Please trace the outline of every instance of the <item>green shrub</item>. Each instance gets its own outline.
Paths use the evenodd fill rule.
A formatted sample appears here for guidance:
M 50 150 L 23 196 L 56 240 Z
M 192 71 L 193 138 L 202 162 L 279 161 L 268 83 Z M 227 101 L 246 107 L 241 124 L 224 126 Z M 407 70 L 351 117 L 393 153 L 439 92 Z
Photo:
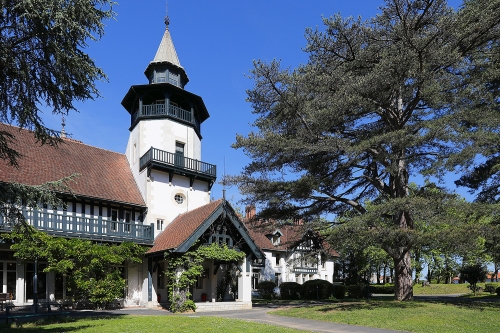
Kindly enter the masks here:
M 343 285 L 333 285 L 332 294 L 336 299 L 343 299 L 345 296 L 346 291 L 346 287 Z
M 301 294 L 303 299 L 327 299 L 331 297 L 333 292 L 333 284 L 325 280 L 315 279 L 317 280 L 310 280 L 305 282 L 302 286 L 302 290 Z
M 498 287 L 498 283 L 486 283 L 485 286 L 484 291 L 489 293 L 494 294 L 496 290 Z
M 348 294 L 350 298 L 368 298 L 370 293 L 368 285 L 360 283 L 357 284 L 348 286 L 347 289 Z
M 500 287 L 497 287 L 496 290 L 497 296 L 499 296 L 500 298 Z
M 296 300 L 300 299 L 300 295 L 302 286 L 299 284 L 295 282 L 282 282 L 280 286 L 280 295 L 281 299 L 290 300 Z
M 262 281 L 258 283 L 257 288 L 258 291 L 262 297 L 263 298 L 269 300 L 276 296 L 274 290 L 276 286 L 275 282 L 271 281 Z
M 369 292 L 373 294 L 394 294 L 395 290 L 394 289 L 394 285 L 390 284 L 387 284 L 383 285 L 370 285 L 369 288 Z

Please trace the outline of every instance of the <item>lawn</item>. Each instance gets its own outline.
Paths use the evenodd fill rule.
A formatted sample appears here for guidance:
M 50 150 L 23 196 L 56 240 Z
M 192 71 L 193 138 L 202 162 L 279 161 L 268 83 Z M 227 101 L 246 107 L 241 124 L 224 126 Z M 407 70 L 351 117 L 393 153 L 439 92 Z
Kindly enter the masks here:
M 415 284 L 413 288 L 414 295 L 438 295 L 443 294 L 441 295 L 452 294 L 468 294 L 472 291 L 468 288 L 469 284 L 432 284 L 428 286 L 423 287 L 419 284 Z
M 272 314 L 348 324 L 407 331 L 412 332 L 431 333 L 486 332 L 498 332 L 498 318 L 500 318 L 500 303 L 467 302 L 457 303 L 428 302 L 417 301 L 407 302 L 385 301 L 359 301 L 361 302 L 337 303 L 320 306 L 311 306 L 273 311 Z
M 132 333 L 137 332 L 186 332 L 190 333 L 203 332 L 257 332 L 261 333 L 272 332 L 282 333 L 303 332 L 278 326 L 269 325 L 238 320 L 214 317 L 193 317 L 168 315 L 170 316 L 127 316 L 84 319 L 68 318 L 66 322 L 58 324 L 24 324 L 20 327 L 16 328 L 15 324 L 9 325 L 10 329 L 4 324 L 0 324 L 0 332 L 5 333 L 36 332 L 97 332 L 101 333 L 122 332 Z

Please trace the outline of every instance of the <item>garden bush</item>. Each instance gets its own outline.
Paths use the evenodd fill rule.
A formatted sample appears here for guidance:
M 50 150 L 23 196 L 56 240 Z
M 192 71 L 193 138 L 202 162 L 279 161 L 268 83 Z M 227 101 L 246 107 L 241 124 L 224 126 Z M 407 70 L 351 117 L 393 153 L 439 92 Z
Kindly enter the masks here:
M 302 287 L 301 285 L 295 282 L 282 282 L 280 286 L 280 295 L 281 299 L 290 300 L 296 300 L 300 299 L 300 295 Z
M 305 282 L 302 286 L 302 290 L 301 294 L 303 299 L 327 299 L 331 297 L 333 292 L 333 284 L 325 280 L 315 279 L 317 280 L 310 280 Z
M 347 288 L 348 296 L 351 298 L 368 298 L 370 294 L 369 287 L 368 285 L 362 283 L 358 283 L 358 284 L 348 286 Z
M 486 283 L 485 286 L 484 291 L 489 293 L 494 294 L 496 290 L 498 287 L 498 283 Z
M 262 281 L 258 283 L 257 288 L 258 291 L 262 297 L 263 298 L 268 300 L 273 298 L 275 295 L 274 289 L 276 288 L 276 284 L 272 281 Z
M 370 293 L 375 294 L 394 294 L 395 290 L 394 289 L 394 285 L 390 284 L 387 284 L 383 285 L 370 285 L 369 288 Z
M 339 299 L 343 299 L 345 296 L 346 291 L 346 287 L 343 285 L 333 285 L 332 294 L 334 298 Z
M 500 287 L 497 287 L 496 292 L 497 296 L 500 296 Z

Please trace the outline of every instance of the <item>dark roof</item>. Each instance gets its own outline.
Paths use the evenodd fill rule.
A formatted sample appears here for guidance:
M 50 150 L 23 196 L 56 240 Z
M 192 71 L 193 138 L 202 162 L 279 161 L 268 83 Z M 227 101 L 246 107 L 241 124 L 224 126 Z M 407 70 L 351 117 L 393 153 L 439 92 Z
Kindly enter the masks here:
M 165 228 L 165 230 L 156 237 L 153 247 L 148 251 L 149 254 L 178 248 L 181 244 L 189 238 L 217 209 L 223 202 L 223 198 L 180 215 Z
M 151 92 L 163 92 L 168 91 L 174 94 L 178 94 L 188 100 L 192 101 L 195 105 L 195 109 L 198 114 L 199 119 L 201 123 L 210 117 L 210 116 L 202 98 L 198 95 L 195 94 L 169 83 L 157 83 L 153 84 L 133 85 L 129 89 L 129 90 L 123 99 L 121 103 L 124 108 L 131 114 L 133 113 L 133 106 L 136 105 L 140 95 Z
M 74 183 L 70 183 L 70 187 L 76 196 L 145 207 L 145 203 L 131 172 L 126 155 L 87 145 L 73 139 L 65 139 L 56 148 L 49 145 L 41 145 L 34 137 L 33 132 L 16 127 L 0 123 L 0 130 L 14 135 L 16 140 L 12 145 L 22 156 L 18 161 L 18 168 L 9 165 L 7 161 L 0 161 L 0 181 L 10 183 L 15 182 L 30 185 L 39 185 L 49 181 L 55 181 L 76 173 L 80 175 Z

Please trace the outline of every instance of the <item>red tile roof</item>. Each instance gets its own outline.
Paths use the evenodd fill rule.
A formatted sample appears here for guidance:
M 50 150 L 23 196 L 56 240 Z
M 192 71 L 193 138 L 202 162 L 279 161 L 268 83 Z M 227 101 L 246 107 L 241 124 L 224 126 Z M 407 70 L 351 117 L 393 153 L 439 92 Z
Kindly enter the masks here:
M 14 182 L 31 185 L 38 185 L 50 181 L 55 181 L 75 173 L 81 174 L 74 183 L 69 183 L 74 195 L 133 205 L 146 206 L 131 172 L 126 155 L 87 145 L 75 140 L 65 139 L 57 148 L 37 143 L 32 132 L 12 126 L 0 123 L 0 131 L 5 131 L 15 136 L 16 141 L 12 148 L 16 149 L 23 157 L 18 160 L 18 168 L 12 167 L 5 161 L 0 161 L 0 182 Z
M 245 224 L 251 237 L 257 246 L 262 250 L 284 251 L 293 249 L 304 236 L 308 230 L 307 225 L 299 224 L 277 226 L 273 222 L 267 223 L 260 221 L 250 220 L 246 219 Z M 325 253 L 331 256 L 338 257 L 339 255 L 327 242 L 323 241 L 322 244 L 322 248 Z M 279 245 L 274 245 L 267 235 L 272 234 L 279 230 L 281 234 Z
M 180 215 L 165 228 L 165 230 L 156 237 L 153 247 L 146 253 L 150 254 L 177 248 L 195 232 L 223 203 L 225 199 L 220 199 Z

